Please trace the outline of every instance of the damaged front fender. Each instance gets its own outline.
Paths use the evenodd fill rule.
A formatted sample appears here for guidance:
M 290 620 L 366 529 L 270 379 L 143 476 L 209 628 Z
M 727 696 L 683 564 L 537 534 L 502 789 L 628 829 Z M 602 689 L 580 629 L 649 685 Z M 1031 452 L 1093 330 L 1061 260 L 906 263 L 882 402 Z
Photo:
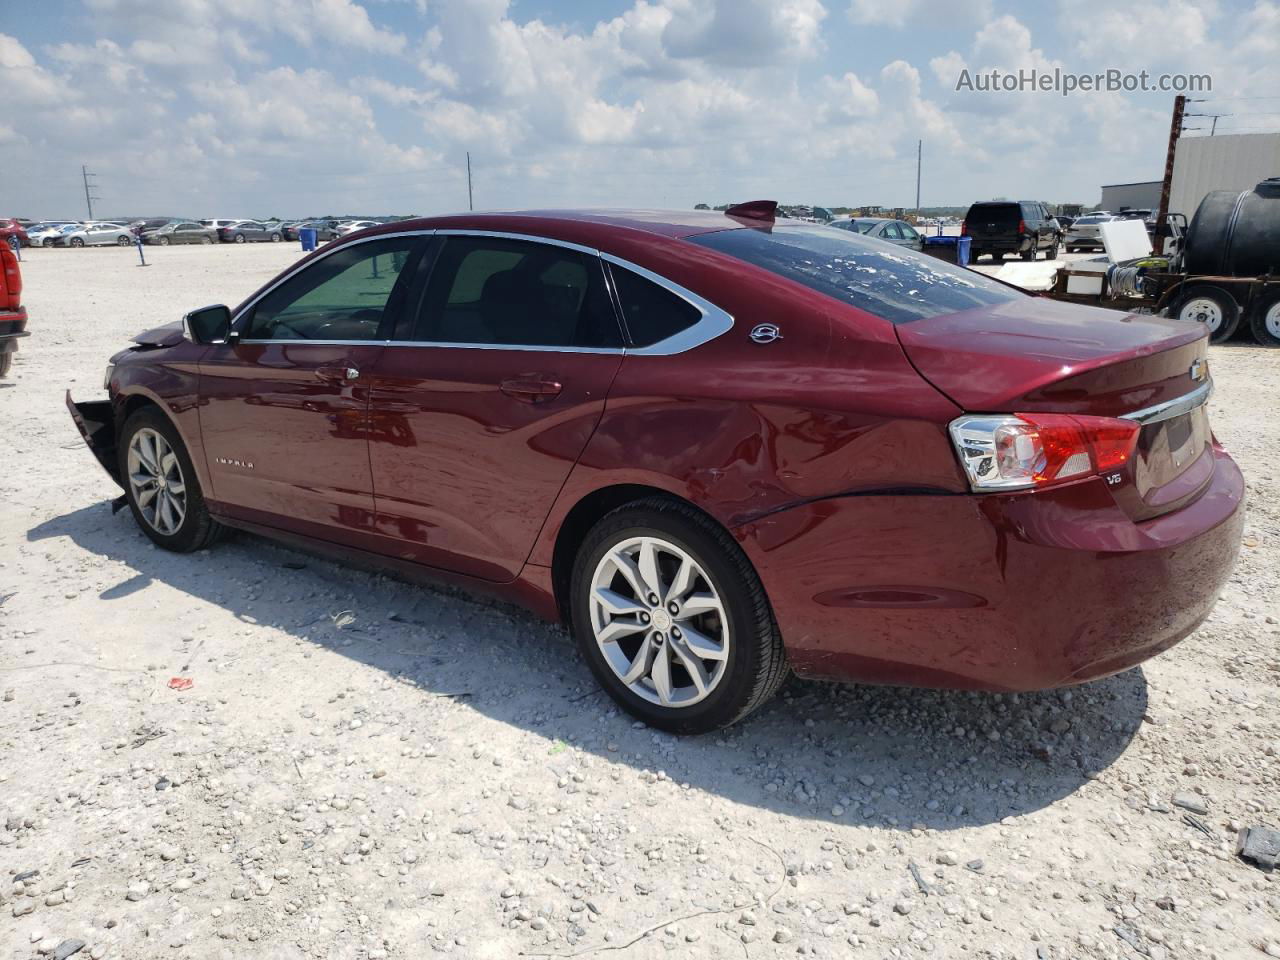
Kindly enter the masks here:
M 82 437 L 99 463 L 118 486 L 124 489 L 119 467 L 115 419 L 112 404 L 109 400 L 76 403 L 72 400 L 69 389 L 66 394 L 66 405 Z

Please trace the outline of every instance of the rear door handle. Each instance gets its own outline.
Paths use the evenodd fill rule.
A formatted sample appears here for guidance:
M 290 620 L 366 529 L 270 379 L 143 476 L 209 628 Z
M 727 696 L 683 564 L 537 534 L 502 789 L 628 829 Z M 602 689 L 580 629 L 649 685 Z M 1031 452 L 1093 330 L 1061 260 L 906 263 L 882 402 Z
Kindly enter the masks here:
M 504 394 L 520 401 L 534 404 L 551 400 L 558 396 L 562 392 L 563 386 L 559 381 L 534 377 L 519 377 L 505 380 L 500 383 L 500 389 Z
M 316 369 L 316 375 L 319 379 L 329 382 L 338 382 L 356 380 L 360 375 L 359 369 L 351 363 L 344 363 L 322 366 Z

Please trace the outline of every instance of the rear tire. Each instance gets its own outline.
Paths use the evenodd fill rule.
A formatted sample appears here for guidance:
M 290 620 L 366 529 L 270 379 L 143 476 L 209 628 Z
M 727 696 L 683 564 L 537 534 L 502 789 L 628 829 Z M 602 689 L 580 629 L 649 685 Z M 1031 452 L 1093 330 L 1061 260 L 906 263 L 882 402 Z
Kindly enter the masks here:
M 1230 340 L 1240 323 L 1240 309 L 1234 298 L 1223 288 L 1207 285 L 1197 285 L 1181 293 L 1169 313 L 1172 318 L 1203 323 L 1209 330 L 1211 344 L 1217 344 Z
M 127 419 L 120 433 L 118 446 L 119 474 L 124 483 L 129 507 L 139 527 L 158 546 L 174 552 L 191 552 L 210 546 L 225 530 L 208 512 L 192 461 L 176 428 L 168 418 L 155 407 L 143 407 Z
M 1046 254 L 1046 259 L 1051 261 L 1059 259 L 1059 242 L 1055 241 Z
M 213 239 L 206 235 L 201 237 L 200 242 L 203 245 L 209 245 L 213 243 Z
M 124 247 L 132 245 L 133 241 L 130 237 L 122 235 L 118 237 L 116 242 L 117 246 Z
M 625 710 L 653 727 L 680 734 L 705 733 L 737 722 L 772 697 L 790 670 L 764 587 L 739 546 L 721 527 L 688 505 L 662 498 L 652 498 L 625 505 L 602 518 L 585 537 L 575 561 L 570 588 L 570 623 L 580 651 L 601 686 Z M 646 544 L 653 562 L 645 563 Z M 629 683 L 624 674 L 637 670 Z
M 246 237 L 242 234 L 238 234 L 234 236 L 234 242 L 237 243 L 241 243 L 241 244 L 246 242 Z
M 1036 258 L 1038 250 L 1037 246 L 1033 245 L 1029 250 L 1019 252 L 1020 258 L 1024 261 L 1034 261 Z
M 1260 345 L 1271 348 L 1280 348 L 1280 291 L 1261 297 L 1251 310 L 1250 326 L 1253 337 Z
M 163 236 L 157 239 L 158 244 L 162 246 L 166 246 L 170 244 L 170 239 Z
M 85 243 L 83 238 L 78 237 L 70 238 L 69 245 L 73 247 L 84 247 Z

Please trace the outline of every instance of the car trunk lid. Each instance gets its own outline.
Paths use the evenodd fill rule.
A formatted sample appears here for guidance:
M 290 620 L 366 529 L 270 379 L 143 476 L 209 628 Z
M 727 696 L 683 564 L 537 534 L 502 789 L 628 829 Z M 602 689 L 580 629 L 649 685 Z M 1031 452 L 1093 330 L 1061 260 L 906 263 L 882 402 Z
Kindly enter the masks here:
M 895 328 L 908 357 L 926 379 L 969 413 L 1060 413 L 1136 419 L 1142 424 L 1135 456 L 1121 476 L 1107 477 L 1118 502 L 1136 519 L 1146 519 L 1180 507 L 1202 493 L 1212 476 L 1211 438 L 1205 404 L 1209 388 L 1206 332 L 1201 325 L 1029 297 L 994 306 L 899 325 Z

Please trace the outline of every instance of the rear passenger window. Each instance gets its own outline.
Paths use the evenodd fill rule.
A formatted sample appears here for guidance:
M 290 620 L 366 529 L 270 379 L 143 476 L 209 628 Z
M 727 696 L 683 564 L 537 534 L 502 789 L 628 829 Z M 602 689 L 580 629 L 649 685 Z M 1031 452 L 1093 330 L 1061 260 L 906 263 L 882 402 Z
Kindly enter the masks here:
M 614 265 L 611 269 L 614 283 L 632 346 L 640 347 L 650 346 L 689 328 L 701 320 L 702 312 L 687 301 L 655 283 L 625 268 Z
M 411 337 L 415 341 L 432 343 L 548 347 L 614 348 L 623 345 L 616 317 L 609 302 L 599 258 L 575 250 L 538 242 L 489 237 L 449 236 L 436 262 Z

